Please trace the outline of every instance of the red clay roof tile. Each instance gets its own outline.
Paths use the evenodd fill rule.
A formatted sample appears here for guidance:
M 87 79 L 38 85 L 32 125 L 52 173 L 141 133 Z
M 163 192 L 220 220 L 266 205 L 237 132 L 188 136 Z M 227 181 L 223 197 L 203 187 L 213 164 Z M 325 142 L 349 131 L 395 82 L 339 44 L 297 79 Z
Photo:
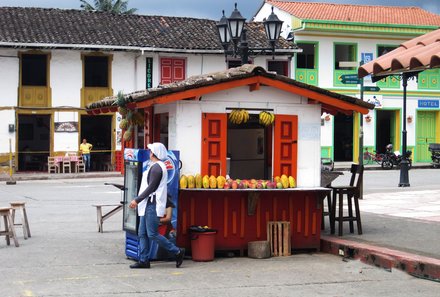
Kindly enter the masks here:
M 363 23 L 388 24 L 417 25 L 422 26 L 440 26 L 440 16 L 417 7 L 380 6 L 343 4 L 305 2 L 294 2 L 271 0 L 265 0 L 267 4 L 272 5 L 300 19 L 313 20 L 319 20 L 338 21 Z
M 396 49 L 362 66 L 358 70 L 358 76 L 361 78 L 369 74 L 378 75 L 387 75 L 397 73 L 436 68 L 440 67 L 440 29 L 438 29 L 403 43 Z

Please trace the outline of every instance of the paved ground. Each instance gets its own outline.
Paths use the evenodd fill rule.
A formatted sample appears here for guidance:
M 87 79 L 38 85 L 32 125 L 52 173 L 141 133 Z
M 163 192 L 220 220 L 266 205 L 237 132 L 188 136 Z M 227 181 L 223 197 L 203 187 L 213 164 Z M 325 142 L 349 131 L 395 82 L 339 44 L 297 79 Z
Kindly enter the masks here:
M 105 233 L 98 233 L 95 219 L 96 211 L 91 205 L 95 203 L 120 201 L 120 191 L 110 186 L 103 186 L 104 182 L 122 182 L 122 178 L 109 175 L 103 178 L 68 179 L 29 181 L 19 181 L 15 186 L 0 184 L 0 205 L 4 207 L 9 201 L 20 200 L 26 201 L 31 224 L 32 239 L 24 240 L 20 231 L 18 231 L 20 247 L 6 246 L 4 240 L 0 237 L 0 296 L 139 296 L 246 296 L 374 296 L 379 295 L 387 296 L 416 296 L 438 296 L 440 283 L 413 277 L 397 269 L 381 269 L 361 262 L 324 253 L 304 253 L 287 257 L 258 260 L 243 258 L 217 258 L 212 262 L 203 263 L 186 260 L 181 269 L 176 269 L 173 262 L 155 262 L 151 270 L 133 271 L 127 267 L 132 262 L 124 257 L 124 234 L 121 230 L 122 214 L 118 213 L 103 224 Z M 440 259 L 438 210 L 440 192 L 433 189 L 418 193 L 417 178 L 413 173 L 412 178 L 415 184 L 412 188 L 389 191 L 385 189 L 375 193 L 367 193 L 361 203 L 364 232 L 363 236 L 346 234 L 342 239 L 355 243 L 372 244 L 383 247 L 403 249 L 412 254 Z M 332 240 L 340 239 L 333 235 Z

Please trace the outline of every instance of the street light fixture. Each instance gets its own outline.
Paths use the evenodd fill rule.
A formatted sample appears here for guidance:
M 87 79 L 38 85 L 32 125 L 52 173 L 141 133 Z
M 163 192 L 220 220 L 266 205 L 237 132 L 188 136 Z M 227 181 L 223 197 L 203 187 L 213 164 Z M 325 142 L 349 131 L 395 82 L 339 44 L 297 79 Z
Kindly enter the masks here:
M 224 10 L 222 11 L 223 15 L 217 25 L 217 27 L 220 39 L 225 52 L 225 57 L 229 54 L 237 55 L 241 57 L 241 65 L 248 63 L 249 52 L 255 53 L 254 52 L 264 53 L 271 51 L 274 58 L 275 47 L 276 43 L 280 36 L 283 21 L 279 20 L 277 16 L 273 11 L 273 6 L 272 11 L 268 18 L 264 21 L 264 25 L 267 39 L 271 47 L 269 48 L 250 48 L 248 47 L 245 25 L 245 19 L 237 9 L 237 3 L 235 3 L 235 8 L 230 17 L 226 18 Z M 229 49 L 230 41 L 232 40 L 234 48 L 232 52 Z

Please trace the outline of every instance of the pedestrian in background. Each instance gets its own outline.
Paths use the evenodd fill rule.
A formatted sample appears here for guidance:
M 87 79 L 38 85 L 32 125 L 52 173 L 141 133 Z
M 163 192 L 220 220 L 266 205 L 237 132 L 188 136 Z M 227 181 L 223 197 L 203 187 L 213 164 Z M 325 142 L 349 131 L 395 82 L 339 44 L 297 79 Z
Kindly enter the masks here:
M 166 214 L 167 188 L 168 173 L 165 165 L 163 161 L 167 156 L 167 150 L 162 143 L 156 142 L 147 146 L 150 150 L 150 167 L 143 173 L 138 196 L 133 199 L 128 207 L 133 208 L 137 207 L 138 213 L 140 220 L 138 233 L 140 253 L 139 262 L 130 265 L 130 268 L 150 268 L 149 249 L 149 240 L 155 240 L 158 245 L 166 250 L 173 255 L 175 255 L 176 263 L 176 268 L 180 267 L 183 261 L 185 250 L 178 247 L 158 232 L 160 218 Z
M 82 155 L 84 164 L 85 164 L 85 169 L 86 171 L 90 171 L 90 166 L 91 162 L 90 157 L 90 152 L 93 146 L 92 144 L 86 142 L 88 141 L 84 138 L 81 144 L 80 145 L 79 149 Z

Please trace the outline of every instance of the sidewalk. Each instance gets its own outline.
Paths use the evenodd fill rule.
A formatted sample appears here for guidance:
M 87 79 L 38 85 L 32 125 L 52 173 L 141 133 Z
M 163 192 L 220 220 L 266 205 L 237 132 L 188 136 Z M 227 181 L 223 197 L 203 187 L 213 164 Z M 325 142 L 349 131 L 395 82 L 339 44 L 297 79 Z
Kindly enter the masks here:
M 49 180 L 72 179 L 91 178 L 110 177 L 120 177 L 122 176 L 121 172 L 113 171 L 91 171 L 93 172 L 69 173 L 51 173 L 51 174 L 43 172 L 29 172 L 17 173 L 13 174 L 12 179 L 16 181 L 35 180 Z M 0 173 L 0 181 L 9 181 L 10 177 L 7 173 Z
M 349 171 L 353 162 L 335 162 L 334 165 L 334 170 L 337 171 Z M 412 164 L 412 169 L 433 168 L 431 163 L 414 163 L 416 164 Z M 364 169 L 367 170 L 383 170 L 379 164 L 373 163 L 375 164 L 364 164 Z M 400 166 L 394 166 L 392 170 L 400 170 Z

